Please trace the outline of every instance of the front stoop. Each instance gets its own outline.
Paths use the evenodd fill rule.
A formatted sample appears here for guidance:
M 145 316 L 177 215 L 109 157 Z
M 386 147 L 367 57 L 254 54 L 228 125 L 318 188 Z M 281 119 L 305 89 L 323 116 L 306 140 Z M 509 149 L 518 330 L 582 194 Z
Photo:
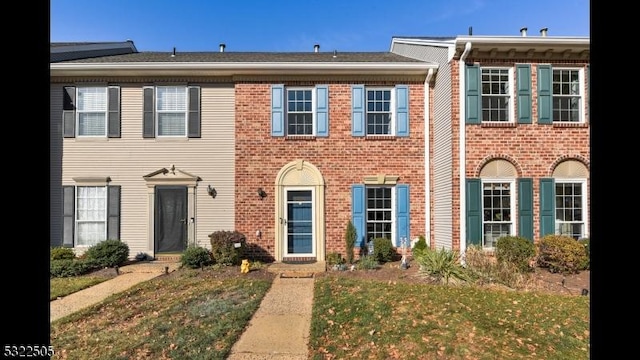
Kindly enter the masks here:
M 313 277 L 315 273 L 320 273 L 326 271 L 326 262 L 322 261 L 318 261 L 313 263 L 295 264 L 277 262 L 273 263 L 268 266 L 267 271 L 274 273 L 279 274 L 281 278 L 308 278 Z

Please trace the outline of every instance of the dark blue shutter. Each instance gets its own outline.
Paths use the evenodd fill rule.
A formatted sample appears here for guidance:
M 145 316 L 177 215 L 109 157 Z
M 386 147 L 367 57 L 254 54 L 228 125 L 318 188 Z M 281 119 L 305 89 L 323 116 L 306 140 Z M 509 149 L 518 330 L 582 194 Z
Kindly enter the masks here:
M 396 88 L 396 135 L 400 137 L 409 137 L 409 89 L 407 85 L 397 85 Z
M 63 186 L 63 213 L 62 211 L 63 219 L 63 247 L 74 247 L 75 214 L 75 186 Z
M 120 200 L 121 186 L 108 186 L 107 189 L 107 233 L 107 239 L 113 239 L 120 240 Z
M 121 127 L 120 104 L 120 87 L 116 86 L 112 86 L 108 88 L 108 137 L 113 138 L 119 138 L 121 135 Z
M 201 101 L 200 94 L 200 87 L 194 86 L 188 88 L 189 101 L 188 120 L 188 138 L 201 138 L 201 116 L 200 105 Z
M 469 245 L 475 245 L 480 246 L 482 243 L 482 198 L 481 179 L 476 179 L 466 178 L 466 185 L 466 243 Z
M 467 65 L 466 68 L 465 90 L 466 102 L 465 114 L 466 124 L 480 124 L 481 120 L 481 95 L 482 97 L 481 88 L 480 67 L 477 65 Z
M 356 247 L 364 247 L 365 242 L 366 228 L 366 219 L 365 196 L 365 185 L 355 184 L 352 187 L 352 221 L 357 233 L 357 236 L 355 244 Z
M 328 85 L 318 85 L 316 88 L 316 108 L 317 130 L 317 137 L 327 137 L 329 134 L 329 115 L 328 92 Z
M 409 185 L 403 184 L 396 186 L 397 205 L 396 212 L 396 221 L 397 225 L 396 234 L 397 234 L 395 247 L 400 247 L 402 238 L 406 239 L 408 245 L 410 240 L 410 208 Z
M 284 84 L 273 84 L 271 90 L 272 88 L 271 101 L 271 136 L 285 136 L 284 113 L 285 100 L 284 97 Z
M 551 65 L 538 65 L 537 73 L 538 95 L 538 124 L 552 124 L 553 119 L 552 116 L 552 69 Z
M 153 87 L 144 87 L 143 90 L 143 138 L 155 138 L 155 120 L 154 89 Z
M 518 124 L 532 124 L 531 107 L 531 66 L 528 64 L 520 64 L 516 65 L 517 79 L 517 96 Z
M 63 137 L 67 138 L 71 138 L 75 137 L 75 114 L 76 106 L 76 88 L 72 86 L 63 87 Z
M 550 234 L 555 234 L 555 183 L 553 178 L 544 178 L 540 180 L 540 237 Z
M 352 85 L 352 136 L 365 136 L 365 108 L 366 104 L 365 97 L 365 89 L 364 85 Z
M 526 238 L 532 241 L 534 240 L 533 235 L 533 187 L 531 178 L 522 178 L 518 180 L 518 235 L 521 237 Z

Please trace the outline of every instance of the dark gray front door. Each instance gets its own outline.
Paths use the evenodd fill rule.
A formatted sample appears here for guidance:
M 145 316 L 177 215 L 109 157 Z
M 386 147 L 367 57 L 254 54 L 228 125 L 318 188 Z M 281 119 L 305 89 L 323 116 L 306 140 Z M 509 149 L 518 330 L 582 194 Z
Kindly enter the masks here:
M 186 248 L 187 232 L 187 188 L 183 186 L 157 186 L 155 189 L 155 253 L 177 252 L 181 252 Z

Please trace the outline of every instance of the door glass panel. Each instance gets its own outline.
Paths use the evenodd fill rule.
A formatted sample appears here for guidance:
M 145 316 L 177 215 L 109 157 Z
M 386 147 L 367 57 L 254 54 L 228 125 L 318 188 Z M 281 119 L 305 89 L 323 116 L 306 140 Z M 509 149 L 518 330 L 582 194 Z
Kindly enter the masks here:
M 312 211 L 312 194 L 310 190 L 298 191 L 287 191 L 287 236 L 286 253 L 290 255 L 295 254 L 311 254 L 313 251 L 313 234 Z

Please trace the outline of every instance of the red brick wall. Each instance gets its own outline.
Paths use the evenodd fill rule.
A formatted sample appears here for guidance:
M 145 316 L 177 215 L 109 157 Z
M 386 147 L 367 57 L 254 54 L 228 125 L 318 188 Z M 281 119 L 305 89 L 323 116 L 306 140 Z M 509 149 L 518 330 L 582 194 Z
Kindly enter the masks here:
M 465 177 L 478 177 L 482 166 L 489 160 L 498 158 L 510 161 L 518 171 L 518 177 L 533 178 L 534 226 L 534 241 L 538 242 L 539 226 L 539 178 L 551 177 L 555 166 L 562 160 L 575 159 L 589 167 L 590 157 L 589 116 L 585 114 L 586 124 L 537 125 L 537 63 L 548 63 L 548 61 L 527 61 L 531 65 L 532 84 L 532 124 L 504 126 L 466 125 L 465 152 L 466 159 L 465 166 Z M 452 120 L 454 124 L 453 136 L 454 140 L 454 183 L 452 188 L 454 195 L 454 214 L 458 214 L 460 206 L 459 200 L 459 159 L 457 159 L 459 138 L 459 125 L 465 121 L 459 117 L 459 96 L 452 96 Z M 460 220 L 454 215 L 453 224 L 453 249 L 459 249 L 461 237 L 459 232 Z M 452 89 L 459 89 L 459 78 L 457 61 L 452 67 Z M 513 67 L 514 63 L 479 61 L 480 65 L 487 64 Z M 555 62 L 551 65 L 583 66 L 587 64 L 573 61 L 565 63 Z M 586 84 L 584 102 L 588 103 Z M 589 192 L 590 185 L 588 181 L 587 186 Z
M 245 234 L 249 240 L 274 257 L 275 232 L 274 225 L 275 204 L 274 191 L 276 176 L 282 167 L 292 161 L 302 159 L 316 166 L 324 178 L 326 187 L 325 209 L 326 229 L 326 253 L 335 252 L 345 253 L 344 235 L 347 222 L 351 217 L 351 184 L 363 183 L 363 176 L 381 174 L 400 176 L 398 183 L 410 184 L 410 225 L 412 237 L 424 233 L 424 122 L 423 83 L 409 83 L 409 103 L 410 137 L 384 140 L 351 137 L 351 83 L 329 83 L 329 136 L 310 140 L 289 139 L 271 136 L 270 83 L 237 83 L 235 88 L 236 106 L 236 180 L 236 202 L 235 229 Z M 263 187 L 269 195 L 261 201 L 257 194 L 258 187 Z M 263 232 L 260 239 L 254 235 L 259 228 Z M 313 84 L 295 83 L 296 87 Z M 387 84 L 376 83 L 375 85 L 397 85 Z

